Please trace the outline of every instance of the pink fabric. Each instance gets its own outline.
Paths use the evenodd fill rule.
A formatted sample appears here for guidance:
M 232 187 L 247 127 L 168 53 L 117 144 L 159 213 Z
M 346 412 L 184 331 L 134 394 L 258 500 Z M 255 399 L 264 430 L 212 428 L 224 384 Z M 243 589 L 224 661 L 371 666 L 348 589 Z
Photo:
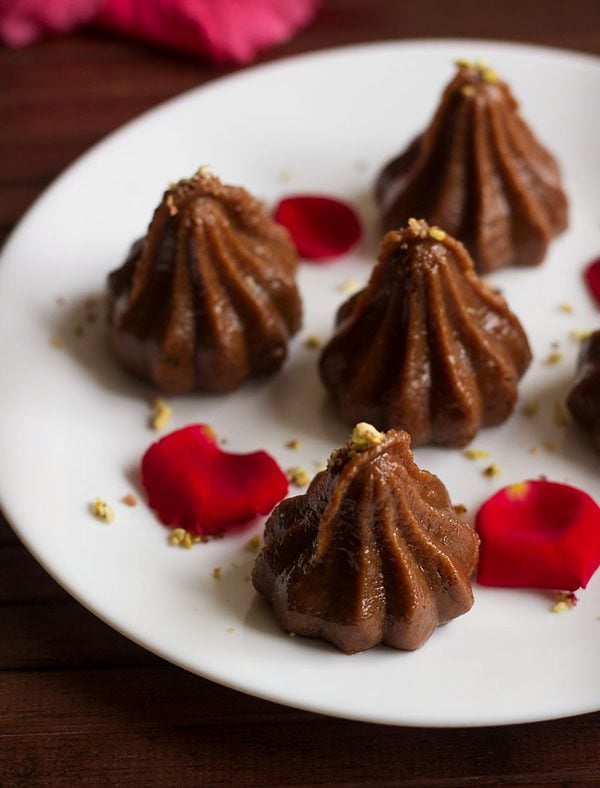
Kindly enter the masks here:
M 258 51 L 286 40 L 299 28 L 309 23 L 323 0 L 105 0 L 98 19 L 107 26 L 128 34 L 150 40 L 192 53 L 206 55 L 216 62 L 231 61 L 245 63 L 253 59 Z
M 97 13 L 103 0 L 0 0 L 0 39 L 9 46 L 16 47 L 29 45 L 49 34 L 68 32 L 90 21 Z
M 216 62 L 234 62 L 245 63 L 252 60 L 260 50 L 282 42 L 291 37 L 296 30 L 310 22 L 323 0 L 0 0 L 0 37 L 9 46 L 22 46 L 32 43 L 49 33 L 67 32 L 83 24 L 92 21 L 131 36 L 155 42 L 195 54 L 205 55 Z

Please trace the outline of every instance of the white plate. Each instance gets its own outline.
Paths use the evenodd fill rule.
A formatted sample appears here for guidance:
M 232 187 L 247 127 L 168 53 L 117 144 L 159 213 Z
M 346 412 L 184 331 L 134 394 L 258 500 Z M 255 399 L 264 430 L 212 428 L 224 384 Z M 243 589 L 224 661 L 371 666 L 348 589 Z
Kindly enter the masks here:
M 578 432 L 553 424 L 553 405 L 568 389 L 578 345 L 568 332 L 598 325 L 598 316 L 581 283 L 580 270 L 600 249 L 600 150 L 597 125 L 600 114 L 600 64 L 591 57 L 521 46 L 470 41 L 420 42 L 356 47 L 321 53 L 248 70 L 168 102 L 114 134 L 71 167 L 34 206 L 7 244 L 0 267 L 0 348 L 2 363 L 0 434 L 2 504 L 17 533 L 40 562 L 77 599 L 120 632 L 176 664 L 225 685 L 289 705 L 345 717 L 385 723 L 439 726 L 501 724 L 552 718 L 600 709 L 600 573 L 596 574 L 576 609 L 562 615 L 550 614 L 551 598 L 547 593 L 477 589 L 473 611 L 436 632 L 420 652 L 404 653 L 381 647 L 349 658 L 321 642 L 285 637 L 246 579 L 254 557 L 245 547 L 249 533 L 261 532 L 261 521 L 251 531 L 185 551 L 167 546 L 167 533 L 143 503 L 132 510 L 118 501 L 134 488 L 139 458 L 155 436 L 146 426 L 152 392 L 119 369 L 105 349 L 101 325 L 87 326 L 82 339 L 72 335 L 85 298 L 102 294 L 106 274 L 120 264 L 131 241 L 143 233 L 165 185 L 207 163 L 228 182 L 239 183 L 271 202 L 284 193 L 304 190 L 342 195 L 355 203 L 372 229 L 375 215 L 369 191 L 378 168 L 427 123 L 456 58 L 487 58 L 512 86 L 536 132 L 561 160 L 572 205 L 570 230 L 555 242 L 541 269 L 506 271 L 494 277 L 529 332 L 536 357 L 522 385 L 521 397 L 540 399 L 543 411 L 531 420 L 518 413 L 504 426 L 481 433 L 473 444 L 488 451 L 503 471 L 500 479 L 484 479 L 481 463 L 469 462 L 460 452 L 427 448 L 416 452 L 417 462 L 442 476 L 454 499 L 473 511 L 496 487 L 539 474 L 571 482 L 598 496 L 598 459 Z M 374 230 L 356 254 L 326 267 L 303 266 L 300 277 L 305 304 L 305 328 L 292 344 L 291 358 L 279 375 L 224 397 L 191 396 L 175 400 L 172 428 L 199 421 L 213 425 L 234 450 L 269 449 L 284 467 L 324 460 L 347 434 L 328 408 L 315 371 L 316 353 L 303 347 L 307 334 L 329 335 L 335 306 L 346 296 L 337 289 L 347 279 L 367 280 L 376 243 Z M 98 495 L 115 506 L 117 522 L 107 526 L 91 518 L 86 507 Z M 542 363 L 555 340 L 565 359 L 554 367 Z M 528 451 L 550 440 L 560 445 L 558 453 Z M 304 448 L 295 452 L 283 447 L 289 438 L 302 438 Z M 574 304 L 573 315 L 558 311 L 561 301 Z M 63 335 L 65 347 L 52 347 L 50 338 Z M 222 566 L 222 580 L 212 579 L 215 566 Z

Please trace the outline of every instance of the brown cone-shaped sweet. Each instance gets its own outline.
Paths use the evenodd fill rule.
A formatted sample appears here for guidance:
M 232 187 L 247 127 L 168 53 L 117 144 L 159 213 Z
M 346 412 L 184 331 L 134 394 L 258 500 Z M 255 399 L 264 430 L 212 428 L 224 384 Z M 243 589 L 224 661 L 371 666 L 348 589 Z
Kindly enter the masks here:
M 348 653 L 367 649 L 382 642 L 399 649 L 416 650 L 427 640 L 436 627 L 470 610 L 473 600 L 469 578 L 477 563 L 479 538 L 470 526 L 456 518 L 445 485 L 434 475 L 417 467 L 412 458 L 409 434 L 401 431 L 377 432 L 371 425 L 361 424 L 356 427 L 347 446 L 333 453 L 326 470 L 316 476 L 305 494 L 285 500 L 273 511 L 265 527 L 265 546 L 257 558 L 252 576 L 256 590 L 269 600 L 282 627 L 289 632 L 323 638 Z
M 196 389 L 212 392 L 225 392 L 237 388 L 252 374 L 274 372 L 286 358 L 288 338 L 301 326 L 301 303 L 295 280 L 297 255 L 286 230 L 268 216 L 262 204 L 242 188 L 222 184 L 219 179 L 203 171 L 170 187 L 156 210 L 145 238 L 134 245 L 124 266 L 109 275 L 110 323 L 111 341 L 115 353 L 130 370 L 170 394 L 182 394 Z
M 579 355 L 575 380 L 567 400 L 568 407 L 576 421 L 589 433 L 596 448 L 600 451 L 600 330 L 597 330 L 583 343 Z
M 421 216 L 434 225 L 440 226 L 464 243 L 472 255 L 478 272 L 488 272 L 506 266 L 526 266 L 539 264 L 545 256 L 549 241 L 567 227 L 568 202 L 562 187 L 557 162 L 541 144 L 519 114 L 518 105 L 507 84 L 499 80 L 495 72 L 484 66 L 459 62 L 457 74 L 446 88 L 430 126 L 398 157 L 389 162 L 377 178 L 376 193 L 381 208 L 384 230 L 399 228 L 412 216 Z
M 463 245 L 442 231 L 411 219 L 407 228 L 384 236 L 379 259 L 367 286 L 344 303 L 338 312 L 336 331 L 321 353 L 320 368 L 321 378 L 334 399 L 346 424 L 369 421 L 381 429 L 398 428 L 410 432 L 414 446 L 431 443 L 457 447 L 467 444 L 482 426 L 500 425 L 512 413 L 517 397 L 517 383 L 532 359 L 527 337 L 517 317 L 511 312 L 502 296 L 492 291 L 475 273 L 472 261 Z

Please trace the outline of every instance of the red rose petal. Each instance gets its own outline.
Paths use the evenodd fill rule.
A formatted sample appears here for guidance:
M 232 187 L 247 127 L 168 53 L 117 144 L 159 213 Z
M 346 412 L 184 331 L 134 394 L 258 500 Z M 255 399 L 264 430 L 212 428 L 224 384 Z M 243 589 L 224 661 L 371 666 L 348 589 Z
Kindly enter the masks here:
M 553 482 L 536 480 L 524 482 L 502 489 L 485 502 L 477 514 L 475 526 L 481 540 L 477 581 L 483 585 L 502 587 L 559 589 L 573 591 L 580 587 L 584 588 L 600 563 L 600 508 L 588 494 L 574 487 Z
M 273 458 L 263 451 L 246 454 L 235 454 L 221 451 L 210 428 L 202 424 L 189 426 L 169 434 L 150 446 L 143 457 L 141 466 L 142 480 L 150 505 L 164 524 L 204 535 L 214 535 L 249 522 L 259 514 L 267 514 L 288 493 L 287 479 Z
M 600 257 L 589 264 L 585 271 L 585 280 L 592 295 L 595 299 L 598 305 L 600 306 Z
M 362 234 L 361 223 L 354 209 L 347 204 L 335 198 L 316 195 L 297 195 L 282 199 L 276 207 L 274 213 L 274 219 L 288 229 L 301 257 L 313 261 L 330 259 L 343 255 L 360 241 Z

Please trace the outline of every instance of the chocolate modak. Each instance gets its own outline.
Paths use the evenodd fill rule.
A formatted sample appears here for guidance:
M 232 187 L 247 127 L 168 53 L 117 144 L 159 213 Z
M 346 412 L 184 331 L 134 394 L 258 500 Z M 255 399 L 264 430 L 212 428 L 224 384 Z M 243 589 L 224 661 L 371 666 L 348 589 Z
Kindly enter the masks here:
M 590 434 L 594 445 L 600 452 L 600 329 L 593 333 L 583 342 L 578 359 L 576 378 L 567 400 L 567 405 L 575 420 Z
M 281 627 L 288 632 L 327 640 L 348 654 L 384 643 L 398 649 L 417 650 L 438 626 L 470 610 L 473 602 L 470 577 L 477 563 L 479 539 L 471 526 L 457 519 L 444 484 L 434 475 L 419 468 L 413 460 L 408 433 L 394 430 L 382 434 L 369 424 L 357 424 L 347 444 L 333 453 L 326 469 L 314 478 L 305 494 L 282 501 L 272 513 L 265 527 L 265 545 L 254 565 L 252 579 L 256 590 L 270 602 Z
M 153 217 L 146 236 L 134 244 L 124 265 L 109 275 L 109 320 L 112 349 L 127 368 L 168 394 L 182 394 L 196 389 L 218 393 L 234 390 L 252 374 L 275 372 L 286 358 L 288 340 L 301 326 L 301 301 L 295 281 L 297 255 L 286 230 L 269 217 L 262 204 L 241 187 L 226 185 L 202 168 L 194 177 L 176 182 L 166 191 Z
M 509 417 L 517 400 L 517 383 L 532 359 L 527 337 L 517 317 L 510 311 L 503 297 L 485 284 L 476 274 L 471 258 L 463 245 L 438 228 L 412 218 L 406 228 L 388 233 L 383 240 L 379 258 L 367 286 L 344 303 L 337 313 L 335 334 L 324 347 L 320 359 L 320 376 L 347 424 L 367 421 L 384 430 L 391 428 L 403 429 L 411 434 L 413 445 L 432 444 L 459 447 L 469 443 L 482 426 L 498 425 Z
M 440 226 L 463 242 L 471 254 L 480 273 L 508 266 L 533 266 L 543 261 L 550 240 L 566 228 L 568 219 L 568 202 L 561 185 L 559 168 L 555 159 L 542 145 L 519 113 L 519 107 L 508 86 L 487 65 L 458 61 L 456 75 L 446 88 L 430 125 L 402 154 L 388 163 L 377 178 L 376 189 L 384 230 L 391 230 L 404 225 L 410 216 L 422 216 L 431 224 Z

